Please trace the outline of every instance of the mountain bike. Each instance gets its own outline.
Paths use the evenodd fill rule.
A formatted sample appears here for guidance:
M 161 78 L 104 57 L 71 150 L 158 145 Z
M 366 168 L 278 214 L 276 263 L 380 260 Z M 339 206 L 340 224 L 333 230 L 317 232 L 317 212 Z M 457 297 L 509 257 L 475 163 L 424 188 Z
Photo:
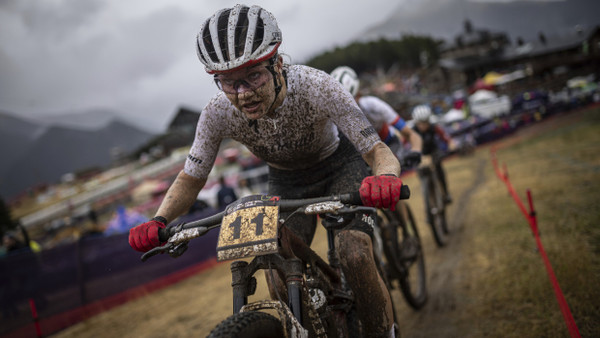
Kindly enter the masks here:
M 165 252 L 176 258 L 184 253 L 190 240 L 203 235 L 212 229 L 220 227 L 217 254 L 217 260 L 235 260 L 231 265 L 233 296 L 233 314 L 214 328 L 208 337 L 345 337 L 360 336 L 361 326 L 356 314 L 353 292 L 345 282 L 335 245 L 334 236 L 335 232 L 346 227 L 355 217 L 378 212 L 373 208 L 361 206 L 360 194 L 356 193 L 305 199 L 283 200 L 276 196 L 254 195 L 245 197 L 231 204 L 222 212 L 207 218 L 162 229 L 159 233 L 162 242 L 166 241 L 165 245 L 152 249 L 142 256 L 143 261 L 154 255 Z M 374 220 L 390 231 L 381 231 L 381 246 L 375 245 L 376 256 L 387 256 L 389 270 L 385 271 L 386 281 L 407 278 L 410 264 L 422 255 L 420 243 L 413 237 L 400 241 L 405 232 L 392 214 L 384 212 Z M 322 225 L 326 228 L 328 243 L 327 262 L 315 252 L 299 237 L 286 227 L 286 221 L 298 214 L 319 215 Z M 279 294 L 275 300 L 261 300 L 248 303 L 248 297 L 255 293 L 257 281 L 254 275 L 260 269 L 267 270 L 272 282 L 277 272 L 287 286 L 287 298 L 285 302 Z M 401 198 L 406 199 L 411 195 L 407 186 L 402 186 Z M 280 212 L 292 212 L 286 219 L 278 218 Z M 250 262 L 240 259 L 254 257 Z M 391 236 L 396 229 L 396 238 Z
M 437 247 L 442 247 L 447 243 L 449 236 L 449 231 L 446 216 L 446 207 L 445 194 L 437 170 L 435 163 L 431 155 L 424 155 L 420 165 L 417 169 L 421 184 L 424 201 L 427 222 L 431 227 Z

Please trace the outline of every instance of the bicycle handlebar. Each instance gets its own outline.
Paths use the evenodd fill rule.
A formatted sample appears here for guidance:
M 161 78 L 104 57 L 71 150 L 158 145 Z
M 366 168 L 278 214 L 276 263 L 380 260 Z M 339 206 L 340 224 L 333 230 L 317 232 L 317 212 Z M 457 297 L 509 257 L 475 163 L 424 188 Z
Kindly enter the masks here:
M 160 242 L 167 242 L 172 236 L 185 229 L 197 229 L 196 237 L 200 237 L 210 230 L 219 226 L 226 211 L 222 211 L 218 213 L 203 219 L 159 229 L 158 232 Z M 287 199 L 279 201 L 279 207 L 281 211 L 294 211 L 302 207 L 317 203 L 326 202 L 333 202 L 338 201 L 343 204 L 359 206 L 363 205 L 359 191 L 354 192 L 323 197 L 301 199 Z M 402 184 L 400 195 L 400 199 L 408 199 L 410 196 L 410 190 L 408 186 Z M 160 248 L 155 248 L 142 256 L 143 261 L 160 252 L 154 250 Z

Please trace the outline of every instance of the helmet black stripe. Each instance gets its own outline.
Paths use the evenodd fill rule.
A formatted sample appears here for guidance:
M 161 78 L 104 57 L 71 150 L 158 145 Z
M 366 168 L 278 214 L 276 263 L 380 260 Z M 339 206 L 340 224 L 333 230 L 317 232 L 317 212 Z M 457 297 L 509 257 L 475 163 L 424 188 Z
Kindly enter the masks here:
M 227 38 L 228 28 L 228 24 L 229 16 L 231 12 L 231 8 L 227 10 L 223 11 L 218 19 L 217 28 L 218 39 L 219 45 L 221 51 L 225 62 L 229 61 L 228 44 Z
M 203 43 L 212 62 L 219 62 L 214 46 L 212 42 L 212 38 L 210 34 L 209 23 L 210 25 L 210 20 L 207 20 L 205 26 L 203 30 L 203 34 L 202 39 Z
M 247 36 L 249 23 L 248 16 L 249 7 L 243 7 L 240 11 L 239 17 L 236 28 L 235 33 L 235 54 L 237 58 L 243 55 L 246 38 Z
M 264 37 L 264 23 L 261 17 L 262 9 L 258 11 L 257 17 L 258 15 L 254 39 L 252 48 L 252 52 L 256 51 L 261 44 L 262 44 Z

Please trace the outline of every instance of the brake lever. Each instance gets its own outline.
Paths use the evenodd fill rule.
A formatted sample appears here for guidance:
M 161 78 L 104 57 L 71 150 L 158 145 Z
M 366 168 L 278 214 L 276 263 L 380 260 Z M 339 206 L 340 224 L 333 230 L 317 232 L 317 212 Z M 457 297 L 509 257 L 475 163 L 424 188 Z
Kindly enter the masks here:
M 189 241 L 185 241 L 178 244 L 168 250 L 168 253 L 171 257 L 176 258 L 180 256 L 188 249 L 188 245 Z
M 152 257 L 158 254 L 161 254 L 170 250 L 174 247 L 174 243 L 167 242 L 166 244 L 162 246 L 156 247 L 150 250 L 143 254 L 141 258 L 142 262 L 143 262 Z

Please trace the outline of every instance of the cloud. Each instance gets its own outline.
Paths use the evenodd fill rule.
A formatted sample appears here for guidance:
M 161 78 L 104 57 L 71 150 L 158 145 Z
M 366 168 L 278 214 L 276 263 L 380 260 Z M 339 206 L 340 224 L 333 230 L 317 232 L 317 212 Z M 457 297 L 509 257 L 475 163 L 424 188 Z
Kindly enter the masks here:
M 125 115 L 129 120 L 143 120 L 147 129 L 160 130 L 165 126 L 179 105 L 184 105 L 201 108 L 216 91 L 210 77 L 204 73 L 195 53 L 194 40 L 202 22 L 218 9 L 233 6 L 237 1 L 179 0 L 135 0 L 131 1 L 109 0 L 7 0 L 0 2 L 0 110 L 25 115 L 74 112 L 98 108 L 108 108 Z M 302 62 L 322 51 L 348 42 L 368 26 L 381 20 L 383 15 L 398 6 L 397 0 L 374 0 L 348 5 L 347 1 L 337 0 L 328 1 L 306 0 L 284 1 L 266 0 L 257 2 L 276 16 L 284 37 L 282 51 L 291 56 L 293 62 Z

